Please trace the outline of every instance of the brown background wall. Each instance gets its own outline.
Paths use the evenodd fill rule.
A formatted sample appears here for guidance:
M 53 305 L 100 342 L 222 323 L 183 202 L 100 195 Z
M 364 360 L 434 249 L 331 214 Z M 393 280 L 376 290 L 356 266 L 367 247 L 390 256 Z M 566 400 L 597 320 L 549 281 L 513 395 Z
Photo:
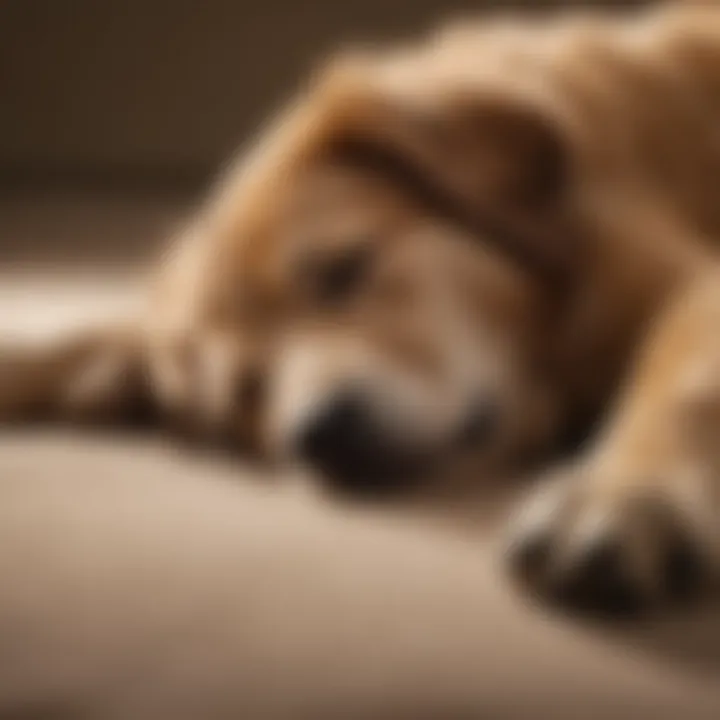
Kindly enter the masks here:
M 168 180 L 185 180 L 206 174 L 277 106 L 310 65 L 339 41 L 407 33 L 445 15 L 485 7 L 491 2 L 460 0 L 135 0 L 4 0 L 0 5 L 0 178 L 11 183 L 41 177 L 140 176 Z

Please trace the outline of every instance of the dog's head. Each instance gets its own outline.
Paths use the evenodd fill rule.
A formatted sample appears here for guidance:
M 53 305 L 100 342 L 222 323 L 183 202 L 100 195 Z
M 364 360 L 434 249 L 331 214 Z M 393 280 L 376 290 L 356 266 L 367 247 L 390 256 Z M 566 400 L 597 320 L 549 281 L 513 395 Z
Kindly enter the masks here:
M 542 353 L 550 307 L 560 299 L 572 253 L 562 222 L 568 170 L 566 147 L 553 120 L 520 96 L 432 74 L 417 57 L 343 60 L 310 89 L 221 186 L 201 222 L 206 253 L 201 324 L 233 346 L 233 388 L 218 391 L 232 399 L 232 428 L 268 453 L 298 455 L 335 482 L 361 490 L 393 487 L 468 453 L 497 460 L 551 433 L 555 408 Z

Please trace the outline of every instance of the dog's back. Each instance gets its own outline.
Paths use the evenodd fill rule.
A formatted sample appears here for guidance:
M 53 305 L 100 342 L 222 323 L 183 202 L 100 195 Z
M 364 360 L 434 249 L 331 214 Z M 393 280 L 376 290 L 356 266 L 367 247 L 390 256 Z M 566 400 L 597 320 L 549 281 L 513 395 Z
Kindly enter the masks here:
M 720 5 L 676 6 L 621 15 L 583 12 L 524 22 L 506 18 L 474 24 L 457 23 L 439 34 L 431 49 L 440 63 L 486 92 L 494 88 L 533 97 L 549 111 L 556 114 L 575 143 L 578 179 L 588 185 L 588 195 L 634 196 L 678 214 L 697 230 L 710 233 L 720 229 L 720 206 L 717 189 L 720 185 Z

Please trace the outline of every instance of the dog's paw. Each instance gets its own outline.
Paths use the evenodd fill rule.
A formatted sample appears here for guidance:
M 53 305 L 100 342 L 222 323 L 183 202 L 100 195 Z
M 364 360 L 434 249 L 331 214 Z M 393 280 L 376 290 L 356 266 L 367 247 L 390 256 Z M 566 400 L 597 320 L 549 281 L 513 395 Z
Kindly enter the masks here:
M 613 617 L 646 614 L 661 608 L 701 597 L 717 570 L 717 536 L 720 514 L 708 486 L 697 478 L 664 477 L 644 478 L 640 481 L 608 479 L 583 470 L 567 470 L 544 482 L 520 511 L 512 524 L 506 551 L 512 574 L 541 599 L 568 610 Z

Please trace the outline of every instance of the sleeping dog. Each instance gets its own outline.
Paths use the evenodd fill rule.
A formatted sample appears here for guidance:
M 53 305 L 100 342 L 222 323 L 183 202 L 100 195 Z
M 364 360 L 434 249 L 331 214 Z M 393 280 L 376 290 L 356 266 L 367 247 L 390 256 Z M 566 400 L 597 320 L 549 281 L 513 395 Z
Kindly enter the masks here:
M 162 259 L 143 314 L 120 327 L 102 328 L 43 351 L 5 353 L 0 378 L 0 416 L 4 422 L 45 419 L 119 422 L 148 406 L 160 422 L 267 457 L 300 459 L 329 484 L 356 492 L 399 490 L 448 472 L 460 461 L 473 463 L 478 479 L 501 468 L 524 472 L 549 458 L 573 429 L 595 428 L 572 462 L 543 479 L 515 521 L 509 560 L 534 589 L 555 600 L 588 609 L 652 610 L 694 593 L 716 574 L 720 508 L 720 272 L 717 262 L 720 209 L 720 8 L 687 5 L 623 14 L 573 13 L 551 18 L 493 18 L 448 26 L 414 43 L 340 53 L 315 74 L 247 154 L 233 162 L 195 218 Z

